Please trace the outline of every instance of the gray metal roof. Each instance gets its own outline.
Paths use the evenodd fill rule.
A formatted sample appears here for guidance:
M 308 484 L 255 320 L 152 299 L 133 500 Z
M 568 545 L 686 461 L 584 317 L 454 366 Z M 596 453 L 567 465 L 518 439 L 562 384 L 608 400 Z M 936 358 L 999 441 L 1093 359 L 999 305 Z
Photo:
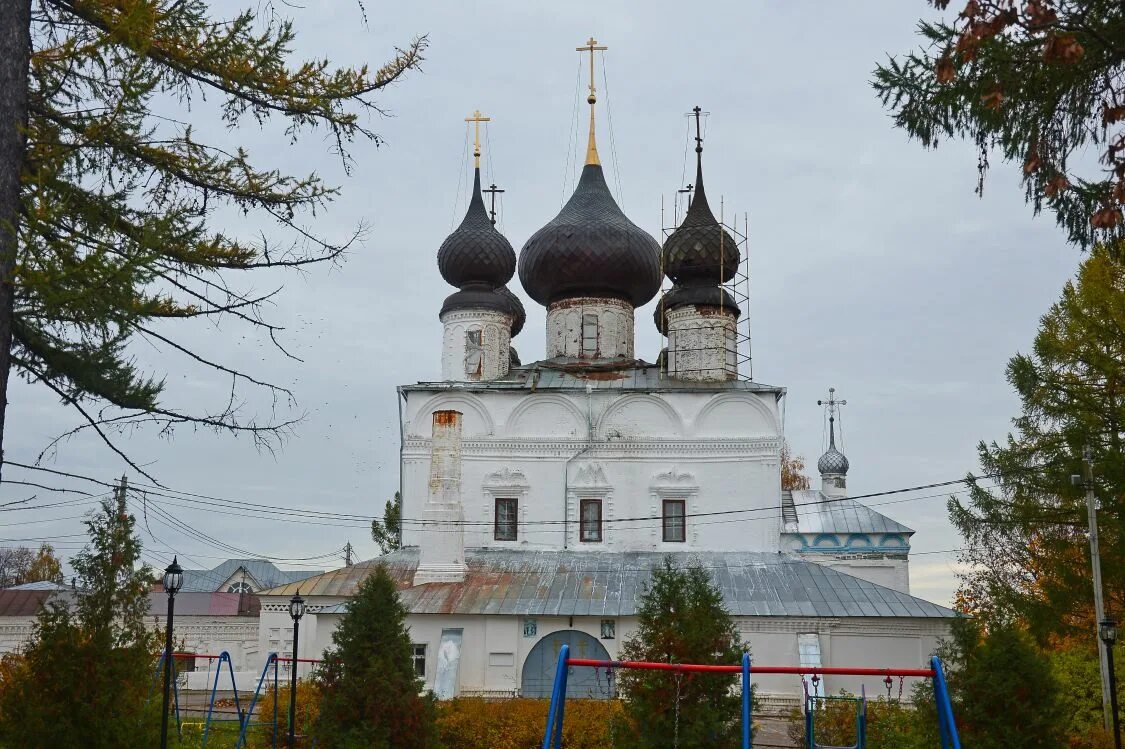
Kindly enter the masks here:
M 257 585 L 252 586 L 257 590 L 274 587 L 320 574 L 324 570 L 309 570 L 295 571 L 281 570 L 269 561 L 253 559 L 229 559 L 209 570 L 185 569 L 182 592 L 214 592 L 240 568 L 244 568 Z
M 594 361 L 560 357 L 512 368 L 504 378 L 498 380 L 469 382 L 423 382 L 399 387 L 404 392 L 416 391 L 429 392 L 449 390 L 462 391 L 585 390 L 588 386 L 595 390 L 685 391 L 745 391 L 784 394 L 785 388 L 742 380 L 735 380 L 720 382 L 697 382 L 672 379 L 656 365 L 637 360 Z
M 914 530 L 854 500 L 846 498 L 828 499 L 818 490 L 795 490 L 790 493 L 797 518 L 797 533 L 807 534 L 830 533 L 869 534 L 913 534 Z M 783 514 L 786 502 L 783 495 Z
M 710 571 L 713 580 L 721 588 L 727 609 L 735 616 L 786 616 L 947 618 L 957 615 L 952 610 L 787 554 L 759 552 L 700 552 L 696 553 L 467 550 L 468 573 L 464 582 L 411 585 L 420 553 L 413 546 L 361 564 L 302 582 L 303 595 L 350 596 L 377 564 L 385 564 L 401 586 L 400 595 L 407 610 L 417 614 L 486 614 L 536 616 L 627 616 L 636 614 L 639 598 L 653 571 L 669 555 L 678 568 L 695 562 Z M 261 593 L 265 595 L 292 595 L 292 585 Z M 324 613 L 343 613 L 346 603 L 325 609 Z

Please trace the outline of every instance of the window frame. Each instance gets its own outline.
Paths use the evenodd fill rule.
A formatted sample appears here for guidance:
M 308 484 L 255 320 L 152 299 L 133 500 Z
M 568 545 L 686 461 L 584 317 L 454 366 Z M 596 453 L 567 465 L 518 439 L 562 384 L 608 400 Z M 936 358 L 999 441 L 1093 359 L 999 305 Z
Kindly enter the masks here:
M 518 525 L 519 499 L 516 497 L 494 497 L 494 540 L 498 541 L 513 542 L 518 540 Z M 500 507 L 511 502 L 511 517 L 506 519 L 504 528 L 507 529 L 510 522 L 510 537 L 506 534 L 501 536 L 501 528 Z
M 687 538 L 686 517 L 686 499 L 663 498 L 662 503 L 662 541 L 666 543 L 686 543 Z M 673 522 L 678 521 L 679 538 L 670 537 L 674 528 Z M 680 511 L 678 516 L 669 514 L 669 506 L 678 506 Z
M 601 543 L 604 541 L 603 530 L 603 522 L 604 518 L 603 509 L 603 500 L 598 498 L 584 498 L 579 500 L 579 541 L 582 543 Z M 594 537 L 588 537 L 587 530 L 587 522 L 585 512 L 587 506 L 597 506 L 597 514 Z
M 581 320 L 581 355 L 588 357 L 596 356 L 598 351 L 599 337 L 599 332 L 598 315 L 590 313 L 583 313 Z M 587 345 L 587 341 L 592 341 L 592 346 Z
M 418 678 L 425 679 L 426 673 L 426 663 L 428 647 L 426 643 L 412 643 L 412 663 L 415 675 Z M 419 673 L 419 663 L 421 666 L 421 673 Z M 419 654 L 419 648 L 421 651 Z

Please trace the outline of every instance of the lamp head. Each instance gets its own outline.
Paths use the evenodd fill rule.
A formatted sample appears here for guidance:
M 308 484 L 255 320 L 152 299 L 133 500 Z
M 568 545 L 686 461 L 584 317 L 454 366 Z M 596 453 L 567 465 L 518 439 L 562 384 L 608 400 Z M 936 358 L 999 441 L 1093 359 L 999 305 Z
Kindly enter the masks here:
M 1106 618 L 1099 622 L 1099 635 L 1101 640 L 1109 647 L 1113 647 L 1117 638 L 1116 622 L 1112 619 Z
M 291 618 L 295 621 L 300 620 L 304 615 L 306 607 L 305 600 L 300 594 L 298 589 L 298 591 L 291 599 L 289 603 L 289 611 Z
M 179 592 L 183 584 L 183 571 L 181 567 L 178 563 L 178 557 L 174 557 L 173 561 L 166 569 L 163 578 L 163 587 L 169 596 L 174 596 Z

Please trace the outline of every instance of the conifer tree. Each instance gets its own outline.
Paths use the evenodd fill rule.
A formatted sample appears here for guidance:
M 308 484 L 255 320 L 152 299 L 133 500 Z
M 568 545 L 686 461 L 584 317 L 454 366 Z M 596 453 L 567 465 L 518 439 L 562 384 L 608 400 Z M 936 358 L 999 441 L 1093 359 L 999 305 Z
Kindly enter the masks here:
M 959 618 L 953 621 L 951 639 L 942 644 L 939 654 L 947 668 L 948 684 L 963 746 L 979 749 L 1062 749 L 1064 717 L 1060 705 L 1058 684 L 1048 659 L 1038 651 L 1030 637 L 1017 625 L 998 623 L 985 627 L 979 620 Z M 925 690 L 918 690 L 915 695 L 915 704 L 933 704 Z M 933 730 L 928 715 L 920 727 L 932 736 Z
M 228 4 L 187 0 L 9 0 L 0 14 L 0 309 L 0 449 L 9 372 L 48 389 L 77 411 L 81 430 L 91 430 L 145 476 L 114 443 L 114 434 L 144 423 L 166 432 L 182 424 L 247 435 L 262 445 L 272 446 L 293 422 L 281 413 L 262 422 L 242 410 L 248 393 L 263 390 L 280 407 L 292 406 L 292 394 L 283 386 L 231 366 L 185 344 L 181 331 L 189 322 L 246 326 L 287 356 L 266 308 L 278 291 L 255 291 L 256 276 L 334 261 L 362 234 L 362 228 L 333 237 L 320 233 L 309 221 L 338 194 L 316 174 L 291 174 L 277 158 L 212 143 L 199 134 L 220 125 L 232 130 L 281 118 L 290 141 L 319 128 L 348 168 L 348 144 L 356 138 L 379 142 L 378 136 L 360 120 L 361 114 L 381 113 L 373 96 L 420 64 L 426 39 L 416 39 L 381 68 L 333 68 L 327 60 L 293 60 L 293 24 L 274 15 L 273 3 L 229 16 Z M 210 407 L 183 410 L 165 401 L 163 377 L 138 369 L 128 345 L 140 339 L 174 360 L 168 366 L 203 367 L 230 382 L 230 398 Z M 249 233 L 222 222 L 233 213 L 248 217 Z
M 414 670 L 411 642 L 406 624 L 406 611 L 400 601 L 394 581 L 383 565 L 376 565 L 347 604 L 346 613 L 333 635 L 333 647 L 326 652 L 316 678 L 322 696 L 314 733 L 319 746 L 329 749 L 350 749 L 354 747 L 371 747 L 379 749 L 426 749 L 437 746 L 436 707 L 431 693 L 420 694 L 422 685 Z
M 707 571 L 697 564 L 682 568 L 675 566 L 669 556 L 654 572 L 639 602 L 637 630 L 623 644 L 621 659 L 639 661 L 728 665 L 740 663 L 744 651 L 749 652 L 724 605 L 721 591 L 714 585 Z M 661 749 L 674 747 L 735 746 L 740 732 L 741 692 L 731 675 L 700 673 L 673 674 L 668 672 L 623 670 L 617 678 L 625 701 L 626 723 L 615 730 L 615 744 L 636 749 Z
M 401 547 L 401 492 L 395 492 L 393 501 L 386 501 L 383 520 L 372 519 L 371 532 L 373 540 L 378 544 L 383 555 Z
M 155 746 L 159 740 L 160 714 L 159 690 L 155 686 L 155 655 L 159 650 L 159 634 L 146 626 L 152 571 L 140 565 L 141 542 L 134 532 L 134 519 L 120 506 L 105 499 L 97 513 L 86 522 L 91 543 L 71 561 L 77 576 L 77 599 L 52 599 L 39 614 L 32 642 L 6 676 L 7 681 L 0 693 L 0 747 L 82 747 L 90 749 Z
M 936 147 L 943 138 L 964 138 L 978 148 L 979 192 L 983 191 L 983 180 L 993 152 L 1021 166 L 1026 197 L 1036 212 L 1047 206 L 1073 241 L 1088 249 L 1096 242 L 1125 237 L 1125 3 L 1112 0 L 929 0 L 934 7 L 957 12 L 941 22 L 921 21 L 917 27 L 924 46 L 900 58 L 892 58 L 876 68 L 873 84 L 880 99 L 891 111 L 895 124 L 928 148 Z M 1081 155 L 1088 150 L 1098 155 L 1100 163 Z
M 1022 401 L 1022 413 L 1014 421 L 1016 431 L 1001 443 L 981 444 L 978 449 L 985 477 L 972 477 L 968 499 L 949 501 L 951 519 L 967 542 L 962 557 L 968 569 L 959 595 L 961 607 L 990 621 L 1017 618 L 1043 643 L 1050 636 L 1081 632 L 1084 638 L 1095 629 L 1084 487 L 1071 484 L 1071 475 L 1081 475 L 1083 448 L 1091 447 L 1096 496 L 1100 502 L 1100 551 L 1107 611 L 1118 611 L 1125 607 L 1125 367 L 1125 252 L 1098 246 L 1079 268 L 1076 279 L 1067 283 L 1059 300 L 1043 317 L 1031 351 L 1011 358 L 1006 375 Z

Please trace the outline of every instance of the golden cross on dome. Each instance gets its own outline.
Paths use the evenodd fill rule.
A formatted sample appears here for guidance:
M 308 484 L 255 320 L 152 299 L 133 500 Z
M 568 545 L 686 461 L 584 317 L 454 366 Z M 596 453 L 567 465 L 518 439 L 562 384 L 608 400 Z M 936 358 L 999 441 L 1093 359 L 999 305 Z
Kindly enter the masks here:
M 480 167 L 481 146 L 480 139 L 480 122 L 490 122 L 491 118 L 482 115 L 479 109 L 470 116 L 465 118 L 465 122 L 474 122 L 474 165 L 476 169 Z
M 589 52 L 590 56 L 589 66 L 590 76 L 588 100 L 590 107 L 590 120 L 588 146 L 586 162 L 587 165 L 596 165 L 600 163 L 596 147 L 594 106 L 596 102 L 596 93 L 594 63 L 594 51 L 606 51 L 608 46 L 599 46 L 596 39 L 591 36 L 584 46 L 577 47 L 575 51 L 584 52 Z

